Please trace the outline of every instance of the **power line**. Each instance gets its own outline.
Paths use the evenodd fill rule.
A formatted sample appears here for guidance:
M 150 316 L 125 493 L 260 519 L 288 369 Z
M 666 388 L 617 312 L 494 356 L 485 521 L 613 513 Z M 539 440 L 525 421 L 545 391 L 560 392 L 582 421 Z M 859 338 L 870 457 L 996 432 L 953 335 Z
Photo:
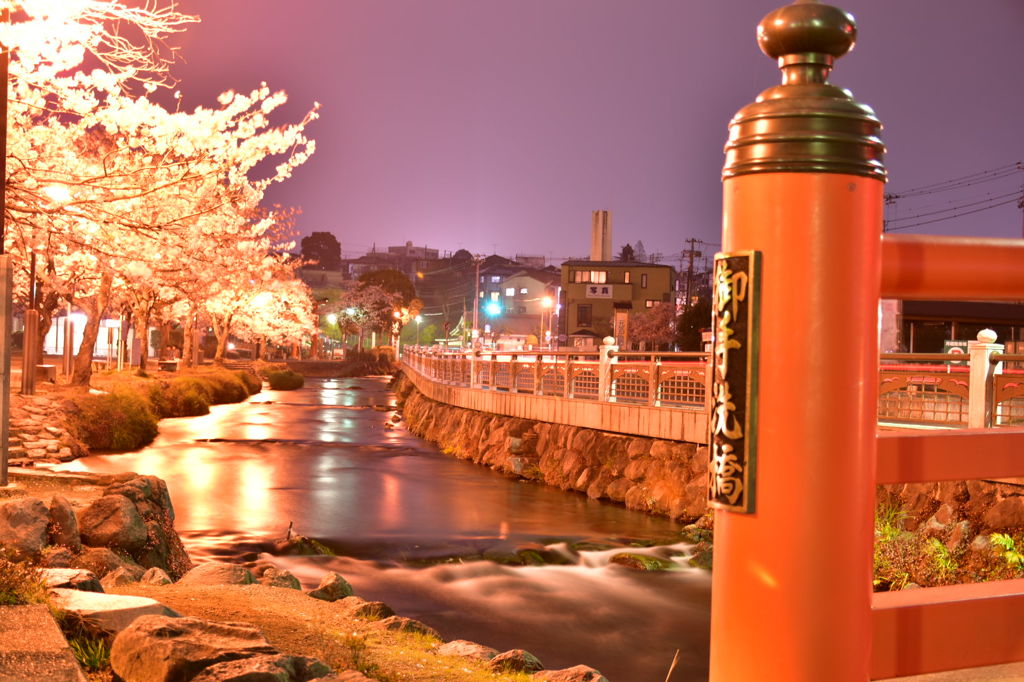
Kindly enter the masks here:
M 951 212 L 960 209 L 979 205 L 1013 196 L 1013 200 L 1019 199 L 1022 191 L 1018 190 L 1013 192 L 992 196 L 977 201 L 962 203 L 946 208 L 933 211 L 924 212 L 909 216 L 893 218 L 888 220 L 889 223 L 916 219 Z M 989 207 L 994 207 L 1008 203 L 1003 201 Z
M 887 215 L 884 221 L 884 231 L 902 230 L 936 223 L 986 211 L 1017 202 L 1024 208 L 1024 188 L 1016 187 L 1011 191 L 1006 191 L 1005 181 L 1017 180 L 1024 169 L 1024 164 L 1018 162 L 976 172 L 941 182 L 933 183 L 901 192 L 884 195 Z M 907 214 L 892 216 L 899 202 L 909 197 L 912 203 L 914 199 L 942 193 L 947 193 L 954 197 L 944 202 L 919 204 Z M 981 193 L 970 188 L 1001 181 L 1005 184 L 1001 189 L 991 188 L 987 192 Z
M 948 216 L 906 225 L 902 225 L 895 227 L 888 228 L 888 231 L 893 231 L 940 222 L 954 218 L 981 212 L 1004 205 L 1020 201 L 1021 194 L 1019 193 L 1012 198 L 995 204 L 972 210 L 963 212 Z
M 996 180 L 1015 174 L 1017 171 L 1024 170 L 1024 165 L 1020 162 L 1010 164 L 976 172 L 971 174 L 898 192 L 885 195 L 885 200 L 890 203 L 897 199 L 924 194 L 928 194 L 956 189 Z

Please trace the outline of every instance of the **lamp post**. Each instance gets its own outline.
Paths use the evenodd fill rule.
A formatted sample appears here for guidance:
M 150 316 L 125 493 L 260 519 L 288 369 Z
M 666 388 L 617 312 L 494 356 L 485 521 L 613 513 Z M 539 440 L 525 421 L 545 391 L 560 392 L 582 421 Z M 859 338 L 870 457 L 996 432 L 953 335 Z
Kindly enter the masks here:
M 336 326 L 338 325 L 338 316 L 334 313 L 329 313 L 326 317 L 328 324 Z M 333 344 L 332 345 L 331 357 L 333 360 L 334 356 Z M 340 325 L 339 327 L 339 339 L 340 337 Z
M 422 319 L 422 315 L 416 315 L 415 319 L 416 325 L 416 346 L 419 347 L 420 345 L 420 326 Z

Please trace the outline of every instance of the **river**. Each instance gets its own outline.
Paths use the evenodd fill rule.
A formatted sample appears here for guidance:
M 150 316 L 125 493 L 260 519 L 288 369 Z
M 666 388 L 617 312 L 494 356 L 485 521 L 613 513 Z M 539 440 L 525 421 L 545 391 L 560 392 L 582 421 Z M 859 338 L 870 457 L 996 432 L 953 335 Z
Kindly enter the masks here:
M 501 650 L 523 647 L 538 656 L 548 669 L 585 663 L 600 670 L 613 682 L 663 682 L 677 648 L 680 659 L 671 681 L 706 680 L 709 635 L 710 577 L 677 557 L 678 571 L 638 573 L 607 562 L 617 550 L 602 547 L 655 544 L 647 551 L 668 558 L 687 547 L 674 544 L 680 527 L 672 522 L 533 483 L 514 480 L 445 454 L 396 423 L 395 398 L 384 378 L 309 380 L 303 390 L 285 392 L 265 391 L 240 404 L 213 407 L 210 416 L 161 420 L 159 438 L 149 447 L 135 453 L 91 456 L 63 465 L 63 469 L 102 472 L 134 471 L 166 479 L 175 505 L 176 526 L 193 558 L 250 563 L 267 559 L 292 571 L 307 586 L 314 586 L 325 569 L 338 571 L 365 599 L 385 601 L 401 614 L 427 622 L 449 639 L 470 639 Z M 270 542 L 284 537 L 291 522 L 296 532 L 316 538 L 338 554 L 333 557 L 268 557 Z M 506 554 L 518 548 L 543 546 L 572 557 L 573 565 L 509 566 L 480 559 L 481 555 Z M 589 551 L 567 551 L 578 542 L 588 542 Z

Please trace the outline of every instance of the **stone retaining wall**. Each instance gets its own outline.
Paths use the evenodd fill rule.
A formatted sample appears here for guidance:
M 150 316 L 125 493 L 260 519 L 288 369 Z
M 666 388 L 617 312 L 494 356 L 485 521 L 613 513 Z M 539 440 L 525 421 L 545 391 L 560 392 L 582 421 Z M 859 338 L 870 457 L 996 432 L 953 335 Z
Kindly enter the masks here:
M 611 500 L 632 509 L 663 515 L 689 522 L 703 516 L 707 509 L 707 448 L 690 443 L 616 434 L 597 430 L 496 415 L 456 407 L 430 400 L 420 393 L 409 379 L 400 375 L 394 386 L 404 418 L 411 432 L 438 445 L 444 452 L 485 465 L 504 473 L 583 493 L 592 498 Z
M 10 429 L 9 466 L 28 466 L 69 461 L 88 454 L 87 448 L 68 431 L 66 413 L 60 401 L 47 394 L 28 396 L 12 393 L 10 409 Z

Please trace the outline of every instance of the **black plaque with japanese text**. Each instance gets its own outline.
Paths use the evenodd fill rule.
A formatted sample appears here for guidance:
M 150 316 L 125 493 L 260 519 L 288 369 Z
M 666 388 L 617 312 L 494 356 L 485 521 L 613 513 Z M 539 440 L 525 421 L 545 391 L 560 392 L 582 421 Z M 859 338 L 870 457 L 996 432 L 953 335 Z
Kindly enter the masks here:
M 709 501 L 714 507 L 742 513 L 753 513 L 755 508 L 756 478 L 758 339 L 760 292 L 760 251 L 716 254 L 713 285 L 712 405 L 709 437 L 710 471 Z

